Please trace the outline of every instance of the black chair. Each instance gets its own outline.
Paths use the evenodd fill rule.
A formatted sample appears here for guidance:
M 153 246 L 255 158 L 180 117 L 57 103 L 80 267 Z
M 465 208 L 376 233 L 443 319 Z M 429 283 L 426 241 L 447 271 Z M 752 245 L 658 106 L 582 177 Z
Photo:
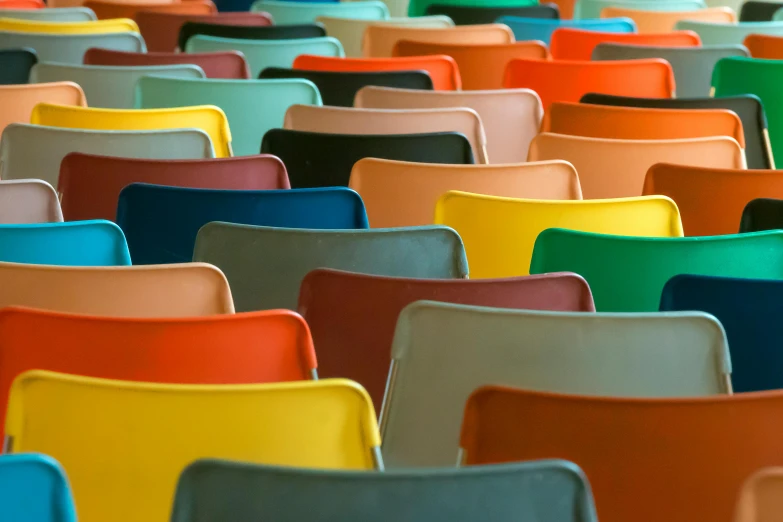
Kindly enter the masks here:
M 422 70 L 400 71 L 352 72 L 317 71 L 271 67 L 261 71 L 258 79 L 274 79 L 303 78 L 311 81 L 318 87 L 324 105 L 344 107 L 353 107 L 355 94 L 362 88 L 366 86 L 376 86 L 412 89 L 433 90 L 433 83 L 428 73 Z
M 751 1 L 747 1 L 743 3 L 740 11 L 739 22 L 772 21 L 775 12 L 783 7 L 783 2 Z
M 714 98 L 682 98 L 670 99 L 636 98 L 593 93 L 583 95 L 579 102 L 602 105 L 649 108 L 686 109 L 726 109 L 735 112 L 739 117 L 742 123 L 746 145 L 745 152 L 748 169 L 766 169 L 775 168 L 768 140 L 766 117 L 760 99 L 753 94 Z
M 31 69 L 37 62 L 37 55 L 33 49 L 23 48 L 18 49 L 12 49 L 0 50 L 0 84 L 4 85 L 19 84 L 28 84 Z
M 766 198 L 759 198 L 751 201 L 744 208 L 740 224 L 740 233 L 783 229 L 783 200 Z
M 511 16 L 527 18 L 550 19 L 556 20 L 560 18 L 559 10 L 556 4 L 544 3 L 534 6 L 512 7 L 486 7 L 462 6 L 442 4 L 430 4 L 426 11 L 426 15 L 445 15 L 450 17 L 456 25 L 491 24 L 503 16 Z
M 338 186 L 348 186 L 352 167 L 358 161 L 366 157 L 426 163 L 457 164 L 474 164 L 474 159 L 470 143 L 464 135 L 456 132 L 386 135 L 331 134 L 280 129 L 271 129 L 264 135 L 260 152 L 274 155 L 282 160 L 286 167 L 292 188 L 308 188 Z
M 185 22 L 180 29 L 178 43 L 180 49 L 185 49 L 185 45 L 188 39 L 195 35 L 203 35 L 227 38 L 261 40 L 274 40 L 291 39 L 314 38 L 326 36 L 326 31 L 323 25 L 318 23 L 293 25 L 247 26 L 226 25 L 197 22 Z

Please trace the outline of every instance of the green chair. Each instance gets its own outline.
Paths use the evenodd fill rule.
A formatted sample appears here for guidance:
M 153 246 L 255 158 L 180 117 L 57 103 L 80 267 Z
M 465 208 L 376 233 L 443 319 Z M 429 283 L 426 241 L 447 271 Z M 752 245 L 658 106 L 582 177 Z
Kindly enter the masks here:
M 25 9 L 1 9 L 0 14 L 3 18 L 12 18 L 32 21 L 51 22 L 76 22 L 94 21 L 98 18 L 91 9 L 84 7 L 65 7 L 63 8 Z
M 260 40 L 234 39 L 199 35 L 195 35 L 187 40 L 185 52 L 197 53 L 219 51 L 238 51 L 244 54 L 251 72 L 251 78 L 257 78 L 262 70 L 268 67 L 276 67 L 291 68 L 296 57 L 303 54 L 318 55 L 333 57 L 344 57 L 344 52 L 342 46 L 338 40 L 330 37 L 299 39 L 275 40 Z
M 134 32 L 114 33 L 80 34 L 55 34 L 0 31 L 0 49 L 7 49 L 30 48 L 36 51 L 39 62 L 49 62 L 81 64 L 85 53 L 88 49 L 96 47 L 120 51 L 135 52 L 146 52 L 146 46 L 140 34 Z
M 237 311 L 245 311 L 284 308 L 296 310 L 300 283 L 306 274 L 315 268 L 332 268 L 379 275 L 424 278 L 467 278 L 468 270 L 464 247 L 458 234 L 450 228 L 439 226 L 333 231 L 266 227 L 214 222 L 203 226 L 197 236 L 193 259 L 217 265 L 225 274 L 231 286 Z
M 536 242 L 531 263 L 531 274 L 570 271 L 582 275 L 588 282 L 593 293 L 597 310 L 616 312 L 645 312 L 658 310 L 663 287 L 670 278 L 680 274 L 708 275 L 765 279 L 783 279 L 783 231 L 773 231 L 721 236 L 674 238 L 648 238 L 587 233 L 561 229 L 548 229 L 541 233 Z
M 601 17 L 601 12 L 604 8 L 611 7 L 620 7 L 639 10 L 660 11 L 693 11 L 707 7 L 703 0 L 577 0 L 574 10 L 574 19 L 595 19 Z
M 720 23 L 704 22 L 692 20 L 680 20 L 675 27 L 676 30 L 690 30 L 696 32 L 701 39 L 703 45 L 715 45 L 742 44 L 746 37 L 751 34 L 760 34 L 776 36 L 783 36 L 783 22 L 743 22 L 734 24 L 726 23 Z
M 493 7 L 518 7 L 538 5 L 538 0 L 494 0 L 491 2 L 486 2 L 479 0 L 410 0 L 408 7 L 408 17 L 415 17 L 423 16 L 427 14 L 427 7 L 432 4 L 443 4 L 467 7 L 472 7 L 485 6 L 489 4 Z
M 298 24 L 315 22 L 318 17 L 324 16 L 346 18 L 354 18 L 370 20 L 384 20 L 390 17 L 388 8 L 382 1 L 374 0 L 368 0 L 344 2 L 320 2 L 259 0 L 252 4 L 250 10 L 264 12 L 271 14 L 275 24 Z
M 235 155 L 255 155 L 259 152 L 263 136 L 269 129 L 283 127 L 286 110 L 295 104 L 322 105 L 319 91 L 312 82 L 302 79 L 274 80 L 236 80 L 167 78 L 147 75 L 139 80 L 137 88 L 137 107 L 145 109 L 178 107 L 196 105 L 214 105 L 220 107 L 226 114 L 232 134 L 232 147 Z

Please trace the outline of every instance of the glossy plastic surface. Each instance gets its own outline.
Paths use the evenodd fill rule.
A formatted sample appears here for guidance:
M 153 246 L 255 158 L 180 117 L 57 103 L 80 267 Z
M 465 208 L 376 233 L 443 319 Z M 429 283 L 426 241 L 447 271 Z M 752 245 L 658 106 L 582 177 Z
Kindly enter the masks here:
M 177 48 L 180 29 L 184 23 L 188 21 L 207 22 L 211 21 L 225 25 L 241 25 L 264 26 L 273 24 L 270 16 L 264 13 L 230 12 L 222 12 L 210 15 L 168 13 L 170 12 L 142 11 L 137 14 L 136 19 L 140 30 L 150 52 L 174 52 Z M 191 2 L 183 2 L 178 4 L 171 4 L 178 6 L 186 6 Z
M 57 194 L 51 185 L 43 181 L 35 179 L 27 180 L 0 180 L 0 224 L 25 224 L 63 222 L 63 215 Z
M 628 18 L 582 20 L 572 20 L 568 19 L 560 20 L 537 19 L 511 16 L 501 16 L 496 22 L 510 26 L 517 41 L 539 40 L 549 45 L 552 33 L 557 29 L 565 27 L 608 32 L 627 33 L 632 33 L 636 31 L 636 27 L 633 21 Z
M 3 30 L 0 34 L 0 49 L 17 49 L 21 48 L 34 49 L 40 62 L 49 62 L 81 64 L 85 53 L 90 48 L 97 47 L 130 52 L 145 52 L 146 48 L 144 41 L 138 33 L 132 32 L 89 34 L 61 34 L 20 32 Z M 34 62 L 28 61 L 25 67 L 30 68 Z
M 469 42 L 475 44 L 498 44 L 513 43 L 514 35 L 508 27 L 502 24 L 484 24 L 486 25 L 462 26 L 450 28 L 431 28 L 382 25 L 369 25 L 364 34 L 363 51 L 365 57 L 388 57 L 393 56 L 393 50 L 396 43 L 401 40 L 413 40 L 428 43 L 462 43 Z
M 85 95 L 80 86 L 72 82 L 53 82 L 44 84 L 0 85 L 0 132 L 12 123 L 29 123 L 34 106 L 42 102 L 68 105 L 87 106 Z M 3 57 L 0 53 L 0 63 Z
M 70 487 L 64 470 L 55 460 L 47 456 L 38 454 L 26 454 L 22 455 L 0 455 L 0 516 L 5 520 L 24 520 L 28 522 L 76 522 L 76 514 Z
M 130 66 L 146 66 L 184 64 L 195 64 L 203 70 L 207 78 L 216 79 L 250 79 L 249 68 L 242 54 L 236 51 L 213 52 L 207 53 L 185 53 L 163 52 L 135 53 L 96 48 L 91 48 L 84 54 L 84 64 L 89 65 Z
M 553 59 L 560 60 L 590 60 L 595 47 L 602 43 L 617 43 L 641 46 L 674 47 L 701 47 L 701 42 L 697 34 L 691 31 L 676 31 L 651 34 L 600 32 L 589 30 L 570 28 L 559 28 L 553 32 L 550 44 L 550 49 Z

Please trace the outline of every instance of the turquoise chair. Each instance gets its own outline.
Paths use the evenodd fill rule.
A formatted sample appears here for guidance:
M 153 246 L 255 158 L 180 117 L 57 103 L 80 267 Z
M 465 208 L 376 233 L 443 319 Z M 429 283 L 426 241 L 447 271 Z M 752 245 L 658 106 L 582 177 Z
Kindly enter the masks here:
M 636 26 L 632 19 L 626 18 L 614 18 L 587 20 L 556 20 L 525 18 L 510 16 L 505 16 L 498 19 L 497 23 L 505 24 L 510 27 L 517 41 L 539 40 L 549 45 L 552 33 L 559 28 L 570 28 L 619 33 L 636 33 Z
M 690 30 L 696 32 L 701 39 L 703 45 L 715 45 L 742 44 L 745 38 L 751 34 L 759 34 L 777 36 L 783 36 L 783 21 L 771 22 L 744 22 L 735 24 L 725 23 L 712 23 L 690 20 L 681 20 L 675 26 L 676 30 Z
M 63 8 L 25 9 L 3 9 L 0 13 L 3 18 L 9 18 L 45 22 L 77 22 L 94 21 L 98 18 L 91 9 L 84 7 L 67 7 Z
M 312 82 L 303 79 L 265 80 L 188 79 L 147 76 L 140 79 L 137 85 L 136 107 L 145 109 L 177 107 L 196 105 L 214 105 L 220 107 L 226 114 L 232 134 L 232 146 L 235 155 L 258 155 L 264 133 L 273 128 L 282 128 L 286 111 L 290 106 L 298 104 L 313 105 L 323 105 L 317 88 Z
M 693 11 L 705 8 L 706 6 L 705 2 L 701 0 L 578 0 L 574 10 L 574 19 L 584 19 L 599 18 L 603 9 L 607 7 L 619 7 L 632 9 L 656 11 Z
M 296 57 L 303 54 L 328 56 L 341 58 L 345 56 L 342 44 L 336 39 L 331 37 L 277 40 L 260 40 L 236 39 L 199 35 L 195 35 L 187 40 L 185 52 L 197 53 L 219 51 L 239 51 L 244 54 L 251 72 L 251 78 L 258 78 L 261 71 L 268 67 L 274 67 L 291 68 Z
M 70 487 L 64 471 L 57 461 L 48 456 L 37 454 L 12 454 L 8 455 L 0 455 L 0 521 L 45 522 L 76 522 L 77 520 Z
M 0 225 L 0 261 L 7 262 L 69 266 L 122 266 L 131 264 L 129 251 L 124 234 L 116 224 L 103 220 L 56 223 L 13 225 Z
M 85 53 L 88 49 L 95 47 L 128 52 L 146 52 L 146 46 L 140 34 L 134 32 L 83 34 L 61 34 L 31 33 L 8 31 L 0 31 L 0 49 L 7 49 L 30 48 L 36 51 L 39 62 L 49 62 L 81 64 Z
M 343 2 L 310 2 L 290 1 L 258 0 L 252 4 L 250 10 L 264 12 L 271 14 L 275 24 L 302 24 L 315 22 L 317 18 L 322 16 L 374 20 L 384 20 L 390 17 L 389 10 L 385 3 L 377 0 L 370 0 Z

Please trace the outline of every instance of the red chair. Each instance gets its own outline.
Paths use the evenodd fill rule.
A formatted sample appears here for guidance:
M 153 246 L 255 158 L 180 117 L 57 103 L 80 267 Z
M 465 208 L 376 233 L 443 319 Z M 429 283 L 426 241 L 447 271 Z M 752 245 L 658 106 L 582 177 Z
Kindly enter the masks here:
M 85 53 L 83 61 L 87 65 L 130 66 L 144 66 L 182 64 L 194 64 L 200 66 L 208 78 L 219 79 L 250 79 L 249 67 L 241 52 L 235 51 L 200 53 L 186 53 L 162 52 L 140 53 L 99 48 L 91 48 Z
M 38 9 L 45 8 L 46 4 L 41 0 L 2 0 L 0 3 L 0 9 Z
M 690 31 L 674 31 L 666 33 L 651 34 L 602 32 L 570 28 L 561 28 L 554 31 L 551 37 L 550 46 L 552 58 L 560 60 L 590 60 L 595 47 L 601 43 L 612 43 L 647 46 L 666 47 L 701 47 L 701 40 L 697 33 Z
M 135 18 L 141 34 L 145 41 L 149 52 L 171 52 L 177 50 L 180 29 L 185 22 L 191 21 L 195 22 L 223 24 L 228 25 L 263 26 L 272 25 L 272 18 L 268 13 L 256 12 L 228 12 L 209 15 L 189 14 L 183 14 L 149 11 L 139 11 Z M 189 2 L 181 2 L 185 4 Z
M 117 2 L 105 0 L 87 0 L 83 6 L 93 10 L 99 20 L 107 19 L 124 18 L 135 19 L 139 12 L 146 11 L 164 13 L 172 13 L 186 15 L 213 15 L 218 12 L 215 4 L 210 0 L 188 0 L 184 2 L 168 2 L 160 3 L 138 2 Z

